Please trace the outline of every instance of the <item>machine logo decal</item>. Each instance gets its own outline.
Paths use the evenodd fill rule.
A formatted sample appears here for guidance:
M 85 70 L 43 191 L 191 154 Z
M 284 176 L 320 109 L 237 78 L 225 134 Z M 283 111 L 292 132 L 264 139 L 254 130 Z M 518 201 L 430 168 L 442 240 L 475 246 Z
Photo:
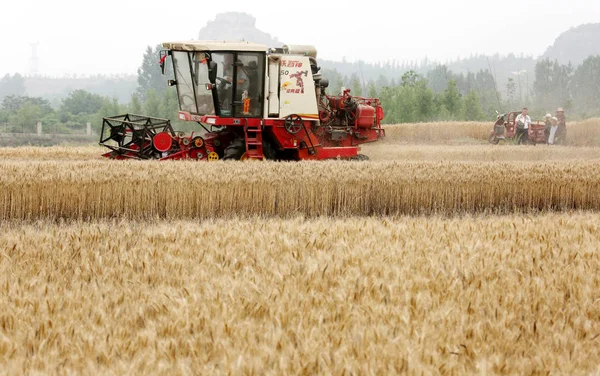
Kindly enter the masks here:
M 283 67 L 288 67 L 290 68 L 299 67 L 299 68 L 303 66 L 303 64 L 301 61 L 295 60 L 282 60 L 281 65 Z
M 298 89 L 290 89 L 286 90 L 286 92 L 291 93 L 304 93 L 304 85 L 302 77 L 303 76 L 307 77 L 308 73 L 307 69 L 304 71 L 300 71 L 289 75 L 290 78 L 295 78 L 296 80 L 296 86 L 300 88 Z

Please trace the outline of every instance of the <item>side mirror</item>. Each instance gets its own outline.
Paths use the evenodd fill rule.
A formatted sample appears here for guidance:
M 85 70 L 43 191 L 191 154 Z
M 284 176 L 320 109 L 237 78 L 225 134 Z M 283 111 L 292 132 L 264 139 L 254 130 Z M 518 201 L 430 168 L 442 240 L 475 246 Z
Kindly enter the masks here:
M 160 60 L 159 59 L 159 63 L 161 70 L 161 72 L 164 76 L 166 68 L 166 64 L 165 64 L 167 56 L 168 56 L 169 52 L 168 50 L 161 50 L 159 54 Z
M 213 84 L 217 83 L 216 82 L 217 72 L 217 63 L 211 60 L 209 63 L 209 81 Z

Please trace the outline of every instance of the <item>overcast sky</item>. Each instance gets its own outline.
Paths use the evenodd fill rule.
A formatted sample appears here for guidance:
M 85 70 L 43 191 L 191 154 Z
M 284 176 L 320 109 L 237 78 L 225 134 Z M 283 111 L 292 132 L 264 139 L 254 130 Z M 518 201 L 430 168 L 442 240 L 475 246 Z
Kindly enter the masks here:
M 537 56 L 543 53 L 561 32 L 583 23 L 600 22 L 600 1 L 594 0 L 504 0 L 492 5 L 488 0 L 417 0 L 413 2 L 351 1 L 328 1 L 268 2 L 228 0 L 224 1 L 189 0 L 161 1 L 123 0 L 84 1 L 78 0 L 3 0 L 0 34 L 4 51 L 0 60 L 0 75 L 17 72 L 28 74 L 31 68 L 32 43 L 38 43 L 39 72 L 46 75 L 135 73 L 147 45 L 155 45 L 163 41 L 197 38 L 199 30 L 218 13 L 230 11 L 248 12 L 257 19 L 256 27 L 285 43 L 316 45 L 320 58 L 372 61 L 430 59 L 445 61 L 476 54 L 513 53 Z

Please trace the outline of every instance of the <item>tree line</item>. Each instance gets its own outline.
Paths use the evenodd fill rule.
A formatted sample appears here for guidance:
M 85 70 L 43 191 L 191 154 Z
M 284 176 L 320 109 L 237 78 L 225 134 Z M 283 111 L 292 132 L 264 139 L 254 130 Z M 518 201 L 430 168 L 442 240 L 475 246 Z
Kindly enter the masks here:
M 504 83 L 499 83 L 494 73 L 488 69 L 481 69 L 475 72 L 455 73 L 445 65 L 437 65 L 423 73 L 411 68 L 399 75 L 386 76 L 382 74 L 376 79 L 365 80 L 360 70 L 349 74 L 343 74 L 335 69 L 323 68 L 323 75 L 331 81 L 327 92 L 331 95 L 337 95 L 343 87 L 350 88 L 353 95 L 380 98 L 386 114 L 385 123 L 397 123 L 454 120 L 493 120 L 498 112 L 519 110 L 524 106 L 529 107 L 532 114 L 540 117 L 547 112 L 552 112 L 558 107 L 564 107 L 571 119 L 600 116 L 600 56 L 589 56 L 580 66 L 564 65 L 548 59 L 537 60 L 531 84 L 522 82 L 522 76 L 508 77 Z M 9 124 L 24 129 L 28 126 L 32 130 L 38 120 L 58 133 L 71 133 L 89 121 L 98 132 L 104 116 L 122 114 L 127 112 L 171 119 L 178 129 L 192 130 L 195 125 L 177 121 L 178 102 L 175 89 L 167 85 L 167 80 L 172 77 L 172 67 L 168 63 L 166 75 L 162 75 L 157 59 L 160 46 L 148 46 L 143 56 L 137 75 L 137 89 L 126 104 L 115 98 L 80 89 L 72 91 L 58 102 L 39 97 L 28 97 L 24 86 L 25 78 L 18 74 L 5 76 L 0 79 L 0 124 Z
M 477 72 L 455 73 L 444 65 L 439 65 L 422 74 L 410 69 L 397 79 L 389 79 L 381 74 L 378 79 L 365 82 L 359 74 L 343 75 L 335 69 L 324 69 L 322 74 L 330 80 L 328 92 L 334 95 L 340 93 L 342 87 L 350 88 L 353 95 L 380 98 L 386 113 L 385 123 L 421 122 L 455 120 L 489 120 L 494 118 L 497 112 L 519 111 L 522 107 L 528 107 L 532 115 L 540 118 L 548 112 L 553 113 L 557 107 L 564 107 L 571 118 L 577 119 L 600 116 L 600 55 L 588 57 L 582 64 L 575 68 L 571 64 L 561 65 L 556 60 L 544 59 L 536 61 L 531 85 L 522 75 L 523 71 L 514 72 L 516 77 L 508 77 L 503 85 L 499 85 L 495 76 L 488 69 L 482 69 Z

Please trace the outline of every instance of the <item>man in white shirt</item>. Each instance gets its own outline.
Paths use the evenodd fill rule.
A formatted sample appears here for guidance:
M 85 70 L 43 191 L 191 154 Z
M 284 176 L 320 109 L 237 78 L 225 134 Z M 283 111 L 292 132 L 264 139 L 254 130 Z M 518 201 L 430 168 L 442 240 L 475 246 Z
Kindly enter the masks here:
M 528 114 L 528 109 L 523 107 L 522 113 L 517 116 L 515 120 L 517 131 L 516 135 L 518 144 L 526 144 L 528 141 L 528 130 L 531 123 L 531 119 Z

